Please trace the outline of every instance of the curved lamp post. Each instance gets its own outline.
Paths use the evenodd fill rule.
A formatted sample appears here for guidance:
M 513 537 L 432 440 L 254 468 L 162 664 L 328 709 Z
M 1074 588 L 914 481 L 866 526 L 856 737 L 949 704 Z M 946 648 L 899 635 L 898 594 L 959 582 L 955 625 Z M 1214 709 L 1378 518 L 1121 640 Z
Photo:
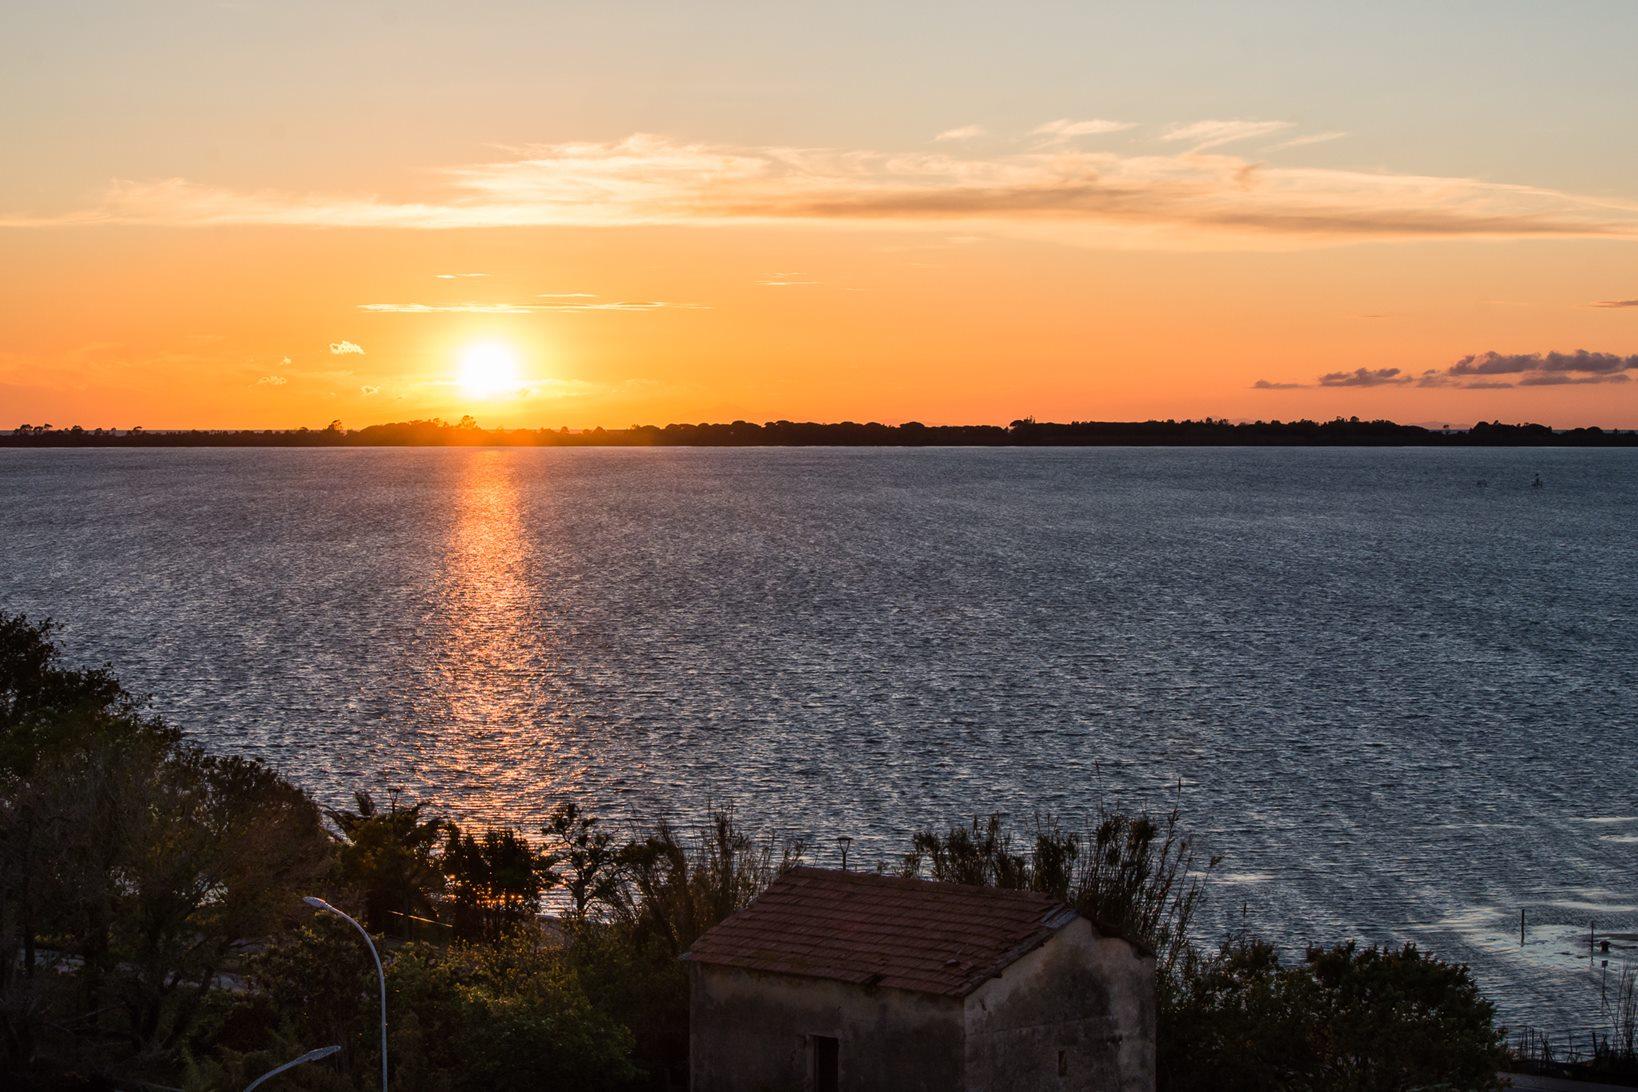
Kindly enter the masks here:
M 377 949 L 367 931 L 357 920 L 320 898 L 308 896 L 302 899 L 309 907 L 336 915 L 351 924 L 364 939 L 375 962 L 380 990 L 381 1070 L 380 1092 L 388 1092 L 388 1053 L 386 1012 L 387 998 L 384 971 Z
M 246 1087 L 244 1092 L 250 1092 L 271 1078 L 285 1071 L 307 1063 L 320 1060 L 339 1052 L 342 1047 L 334 1045 L 313 1050 L 306 1053 L 271 1070 L 259 1077 Z

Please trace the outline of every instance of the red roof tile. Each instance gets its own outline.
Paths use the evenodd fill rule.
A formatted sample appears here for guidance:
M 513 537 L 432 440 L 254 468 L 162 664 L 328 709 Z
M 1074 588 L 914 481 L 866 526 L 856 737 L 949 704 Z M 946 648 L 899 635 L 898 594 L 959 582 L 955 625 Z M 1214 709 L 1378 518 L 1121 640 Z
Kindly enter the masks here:
M 752 905 L 705 933 L 685 956 L 694 962 L 954 996 L 967 994 L 1076 918 L 1075 912 L 1051 897 L 1035 893 L 803 867 L 782 874 Z

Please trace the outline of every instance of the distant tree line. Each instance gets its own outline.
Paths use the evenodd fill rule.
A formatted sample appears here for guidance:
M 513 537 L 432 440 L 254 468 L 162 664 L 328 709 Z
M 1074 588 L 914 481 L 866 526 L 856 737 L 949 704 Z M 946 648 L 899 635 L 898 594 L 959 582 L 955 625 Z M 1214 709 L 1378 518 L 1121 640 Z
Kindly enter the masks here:
M 409 1092 L 678 1088 L 687 1077 L 688 991 L 682 955 L 703 932 L 749 903 L 804 852 L 801 843 L 749 834 L 729 811 L 714 810 L 692 831 L 661 821 L 619 836 L 572 801 L 556 802 L 537 831 L 459 824 L 396 792 L 357 792 L 350 807 L 325 809 L 260 761 L 207 754 L 146 710 L 108 671 L 67 665 L 47 625 L 0 614 L 0 1086 L 10 1089 L 242 1088 L 258 1075 L 316 1046 L 341 1046 L 335 1058 L 281 1075 L 279 1088 L 347 1092 L 375 1089 L 379 1063 L 374 965 L 348 925 L 302 905 L 314 893 L 360 918 L 381 945 L 387 966 L 393 1087 Z M 1044 820 L 1015 830 L 997 815 L 915 834 L 904 857 L 877 867 L 933 879 L 1046 891 L 1158 957 L 1160 1087 L 1170 1090 L 1493 1088 L 1503 1056 L 1490 1007 L 1465 968 L 1406 948 L 1316 947 L 1289 964 L 1268 944 L 1245 935 L 1213 949 L 1196 945 L 1191 926 L 1216 860 L 1199 855 L 1174 811 L 1161 816 L 1104 810 L 1083 830 Z
M 1025 417 L 1008 425 L 947 425 L 771 421 L 630 426 L 622 429 L 487 429 L 467 415 L 452 423 L 438 418 L 346 429 L 338 419 L 322 429 L 206 430 L 163 430 L 60 427 L 24 423 L 0 437 L 0 447 L 108 446 L 133 447 L 538 446 L 589 447 L 697 446 L 702 447 L 781 446 L 997 447 L 1032 446 L 1638 446 L 1638 430 L 1606 430 L 1595 426 L 1561 430 L 1530 423 L 1479 422 L 1468 429 L 1437 429 L 1355 417 L 1327 420 L 1231 422 L 1226 419 L 1048 423 Z

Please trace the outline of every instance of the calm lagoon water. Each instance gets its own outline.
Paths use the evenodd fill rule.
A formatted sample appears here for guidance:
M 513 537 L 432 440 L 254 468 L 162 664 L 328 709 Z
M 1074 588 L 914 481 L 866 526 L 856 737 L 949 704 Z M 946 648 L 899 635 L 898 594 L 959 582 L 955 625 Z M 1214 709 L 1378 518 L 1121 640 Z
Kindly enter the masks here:
M 808 836 L 820 864 L 851 834 L 853 860 L 894 859 L 915 827 L 994 810 L 1082 817 L 1100 800 L 1160 809 L 1179 795 L 1189 825 L 1227 858 L 1213 887 L 1211 929 L 1251 925 L 1296 946 L 1309 939 L 1411 940 L 1472 965 L 1508 1020 L 1562 1028 L 1600 1023 L 1598 968 L 1586 951 L 1588 922 L 1616 935 L 1612 967 L 1638 955 L 1638 452 L 1552 450 L 409 450 L 325 451 L 13 451 L 0 454 L 0 609 L 55 616 L 75 657 L 105 661 L 207 747 L 261 756 L 331 803 L 356 786 L 403 785 L 457 815 L 530 824 L 568 795 L 619 821 L 698 817 L 707 800 L 732 803 L 756 827 Z

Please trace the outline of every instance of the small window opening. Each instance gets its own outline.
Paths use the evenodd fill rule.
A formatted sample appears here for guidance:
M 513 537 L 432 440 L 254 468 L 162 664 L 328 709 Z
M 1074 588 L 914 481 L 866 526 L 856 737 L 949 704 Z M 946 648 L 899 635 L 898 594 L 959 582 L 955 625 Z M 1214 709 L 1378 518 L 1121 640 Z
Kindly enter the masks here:
M 809 1037 L 811 1044 L 813 1083 L 812 1087 L 817 1092 L 839 1092 L 839 1040 L 834 1037 L 814 1035 Z

